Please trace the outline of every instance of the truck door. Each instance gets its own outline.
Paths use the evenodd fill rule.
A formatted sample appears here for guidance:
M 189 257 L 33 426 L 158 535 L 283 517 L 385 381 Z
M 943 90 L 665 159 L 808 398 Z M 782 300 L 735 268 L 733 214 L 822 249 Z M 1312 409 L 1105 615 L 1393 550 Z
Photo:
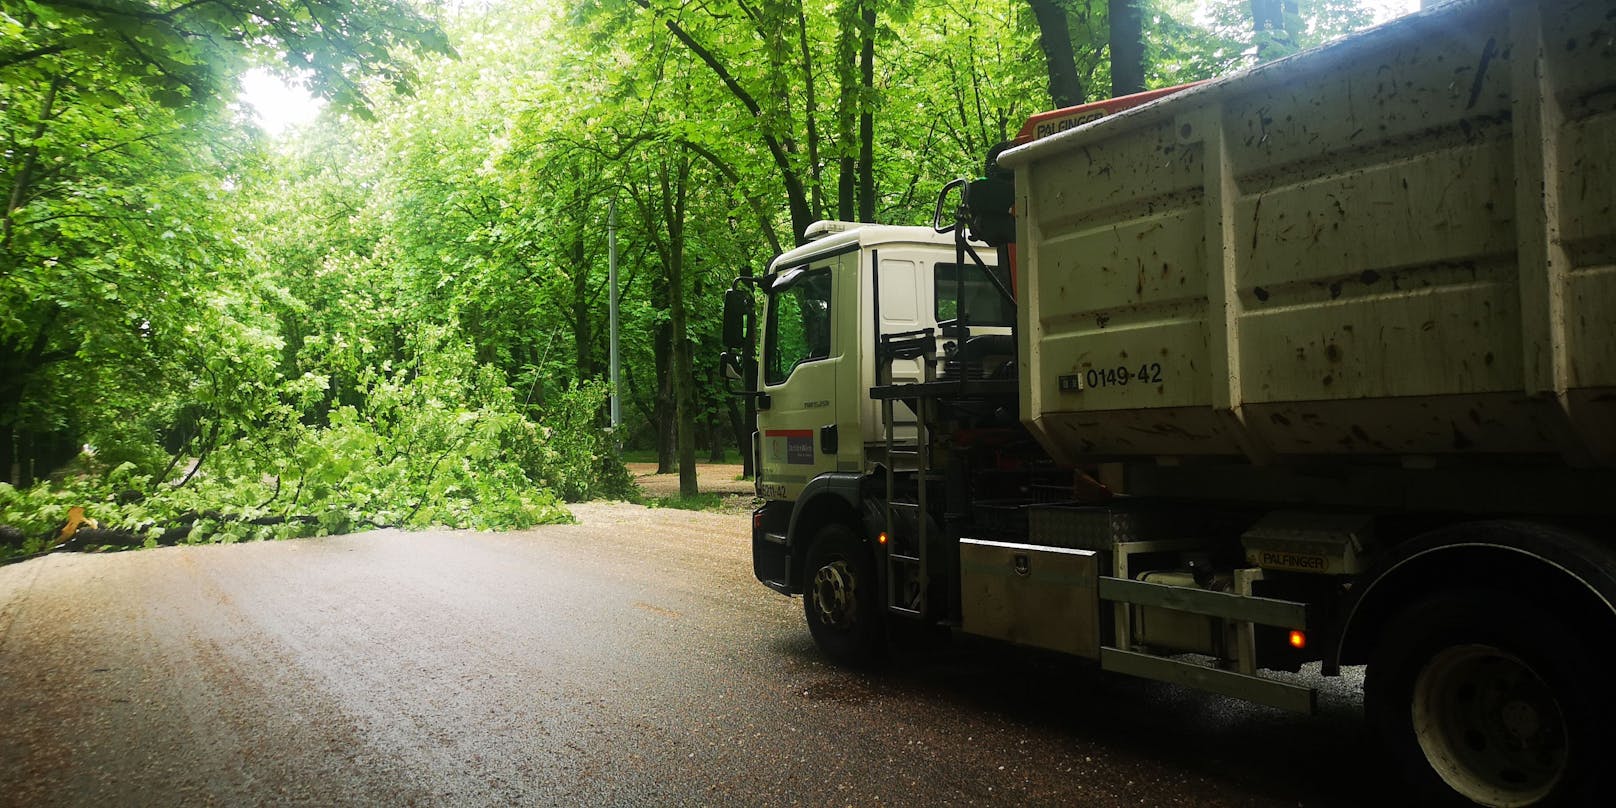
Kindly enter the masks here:
M 768 395 L 768 408 L 758 413 L 762 445 L 762 495 L 769 499 L 796 499 L 809 480 L 837 467 L 837 456 L 844 444 L 860 445 L 859 434 L 841 435 L 838 426 L 838 377 L 848 339 L 837 326 L 835 288 L 845 282 L 832 271 L 836 258 L 818 260 L 779 272 L 769 287 L 761 367 L 762 391 Z

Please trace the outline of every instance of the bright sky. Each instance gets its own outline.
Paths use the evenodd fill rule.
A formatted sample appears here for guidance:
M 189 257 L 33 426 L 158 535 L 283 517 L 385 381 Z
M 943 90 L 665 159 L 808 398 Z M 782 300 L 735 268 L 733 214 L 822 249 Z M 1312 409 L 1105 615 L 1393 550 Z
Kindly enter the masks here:
M 302 84 L 292 85 L 262 68 L 253 68 L 241 77 L 242 92 L 239 97 L 254 111 L 254 119 L 265 132 L 273 136 L 279 136 L 291 128 L 303 125 L 313 120 L 325 104 L 323 100 L 313 98 Z
M 1420 0 L 1364 0 L 1364 5 L 1373 9 L 1376 22 L 1384 22 L 1419 10 L 1421 6 Z
M 278 137 L 288 130 L 308 123 L 316 117 L 326 102 L 313 98 L 302 85 L 291 85 L 263 68 L 254 68 L 243 75 L 241 98 L 253 109 L 255 120 L 266 133 Z M 1381 22 L 1419 10 L 1421 0 L 1364 0 L 1365 4 L 1374 9 L 1376 20 Z

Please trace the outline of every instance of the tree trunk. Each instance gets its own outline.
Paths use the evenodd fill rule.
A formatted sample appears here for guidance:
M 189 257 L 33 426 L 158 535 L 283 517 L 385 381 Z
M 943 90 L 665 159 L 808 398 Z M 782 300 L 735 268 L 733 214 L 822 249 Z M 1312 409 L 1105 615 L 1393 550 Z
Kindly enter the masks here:
M 33 338 L 13 337 L 0 341 L 0 424 L 5 427 L 6 452 L 11 461 L 1 470 L 15 487 L 25 487 L 36 482 L 35 471 L 41 456 L 38 446 L 39 430 L 22 420 L 23 403 L 29 399 L 29 387 L 48 366 L 72 358 L 71 351 L 51 348 L 51 339 L 59 324 L 64 309 L 52 303 L 34 326 Z
M 728 403 L 733 430 L 743 462 L 743 471 L 746 476 L 755 479 L 758 472 L 752 447 L 752 437 L 757 421 L 757 397 L 748 394 L 744 399 L 744 420 L 736 422 L 736 397 L 726 396 Z M 745 336 L 749 342 L 748 357 L 756 357 L 760 347 L 757 333 L 749 333 Z M 755 276 L 750 262 L 745 262 L 741 269 L 741 277 L 750 278 Z M 749 331 L 756 332 L 755 325 Z
M 1145 91 L 1145 52 L 1143 40 L 1141 0 L 1109 0 L 1109 44 L 1111 56 L 1112 96 L 1119 97 Z
M 876 29 L 876 12 L 873 0 L 863 0 L 862 23 L 861 29 L 862 49 L 860 62 L 861 74 L 859 154 L 858 159 L 859 203 L 859 222 L 875 222 L 875 195 L 873 146 L 874 52 Z
M 675 442 L 676 436 L 672 360 L 673 329 L 671 323 L 665 321 L 657 324 L 654 338 L 657 381 L 655 404 L 656 424 L 657 474 L 673 473 L 675 460 Z
M 726 443 L 724 426 L 717 412 L 709 410 L 706 414 L 707 429 L 709 437 L 709 462 L 717 464 L 725 462 L 725 453 Z
M 838 187 L 836 217 L 841 220 L 850 221 L 856 218 L 857 154 L 855 143 L 860 91 L 856 48 L 863 38 L 855 35 L 862 26 L 859 0 L 844 0 L 837 14 L 841 34 L 837 41 L 837 77 L 840 89 L 836 115 L 838 163 Z
M 750 440 L 756 416 L 750 412 L 750 407 L 741 407 L 736 397 L 727 397 L 726 410 L 732 433 L 735 436 L 743 468 L 743 475 L 747 477 L 755 477 L 756 471 Z
M 800 49 L 802 83 L 804 88 L 805 122 L 809 165 L 811 200 L 812 209 L 816 212 L 823 209 L 823 182 L 820 159 L 820 136 L 817 124 L 818 113 L 815 86 L 814 65 L 811 54 L 805 8 L 799 1 L 796 5 L 797 17 L 798 41 Z
M 25 487 L 22 481 L 22 466 L 20 452 L 18 452 L 18 437 L 16 429 L 9 424 L 0 424 L 0 473 L 5 474 L 5 480 L 14 487 L 20 488 Z
M 1068 17 L 1065 5 L 1059 0 L 1028 0 L 1040 31 L 1039 44 L 1046 58 L 1049 92 L 1053 108 L 1064 108 L 1084 103 L 1086 96 L 1078 74 L 1068 24 Z
M 677 418 L 676 433 L 681 497 L 692 497 L 698 493 L 694 439 L 694 376 L 683 278 L 685 238 L 684 231 L 689 186 L 690 156 L 681 149 L 671 179 L 666 164 L 662 167 L 661 176 L 669 239 L 669 255 L 668 277 L 673 349 L 673 385 Z
M 575 227 L 568 250 L 572 284 L 572 294 L 571 307 L 577 380 L 592 379 L 596 374 L 593 358 L 593 333 L 591 323 L 591 307 L 589 297 L 589 274 L 586 258 L 584 230 L 581 222 L 574 221 Z

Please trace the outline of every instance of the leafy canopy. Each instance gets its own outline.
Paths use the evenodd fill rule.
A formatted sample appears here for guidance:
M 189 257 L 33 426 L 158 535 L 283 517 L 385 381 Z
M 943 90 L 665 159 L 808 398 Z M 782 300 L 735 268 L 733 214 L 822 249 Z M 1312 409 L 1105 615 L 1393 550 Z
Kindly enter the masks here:
M 66 74 L 104 96 L 108 107 L 135 86 L 162 105 L 174 108 L 223 101 L 246 63 L 268 65 L 290 75 L 307 76 L 314 93 L 350 110 L 365 111 L 371 103 L 365 84 L 374 77 L 404 92 L 413 88 L 418 78 L 410 52 L 454 53 L 441 29 L 406 0 L 3 0 L 0 4 L 0 31 L 6 44 L 0 48 L 0 77 L 23 81 Z

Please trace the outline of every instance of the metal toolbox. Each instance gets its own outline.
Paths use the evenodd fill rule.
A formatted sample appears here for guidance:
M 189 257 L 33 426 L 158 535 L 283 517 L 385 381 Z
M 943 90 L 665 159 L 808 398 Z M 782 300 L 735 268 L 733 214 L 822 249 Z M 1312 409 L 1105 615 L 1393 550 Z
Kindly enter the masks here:
M 1097 555 L 1094 551 L 972 539 L 960 540 L 962 628 L 968 633 L 1093 658 L 1099 654 L 1097 575 Z

